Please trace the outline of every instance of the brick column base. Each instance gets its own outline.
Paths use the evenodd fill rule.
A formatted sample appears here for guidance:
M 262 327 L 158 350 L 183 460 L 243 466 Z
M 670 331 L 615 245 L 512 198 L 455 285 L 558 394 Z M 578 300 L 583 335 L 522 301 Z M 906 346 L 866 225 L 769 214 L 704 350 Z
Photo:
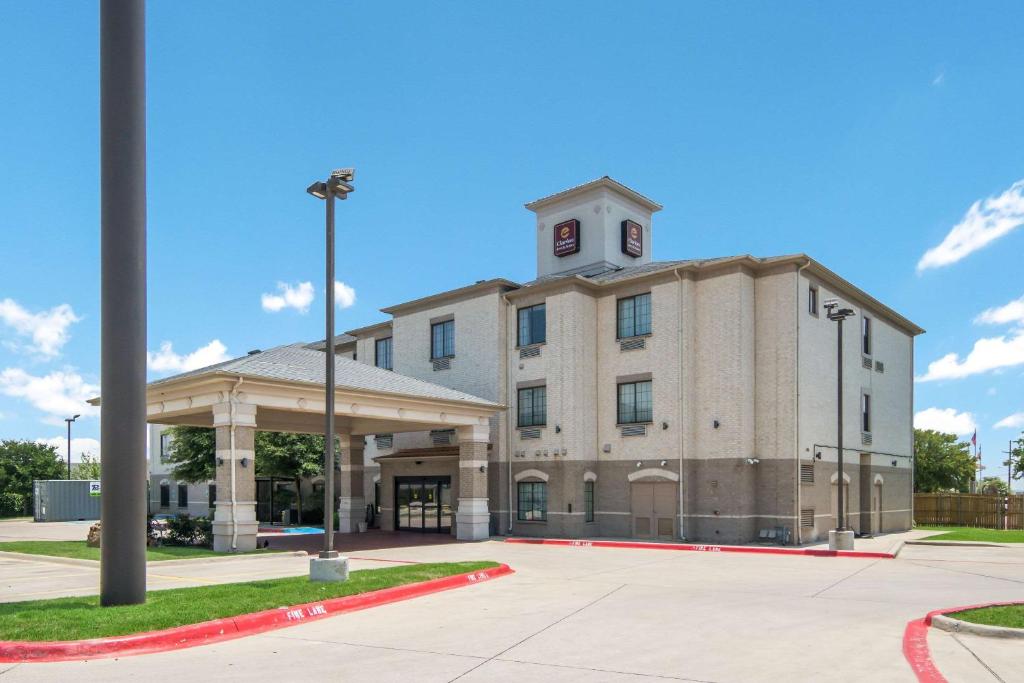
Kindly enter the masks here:
M 490 534 L 490 519 L 486 469 L 488 465 L 487 455 L 488 431 L 486 426 L 459 428 L 459 487 L 458 508 L 456 514 L 456 537 L 460 540 L 487 540 Z

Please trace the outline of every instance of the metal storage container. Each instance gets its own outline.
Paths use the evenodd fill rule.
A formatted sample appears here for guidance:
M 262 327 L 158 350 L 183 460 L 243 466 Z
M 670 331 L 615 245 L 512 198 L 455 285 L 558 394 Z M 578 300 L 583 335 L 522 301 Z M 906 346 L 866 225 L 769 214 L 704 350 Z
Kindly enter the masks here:
M 74 521 L 79 520 L 98 520 L 100 516 L 100 482 L 87 480 L 34 480 L 33 487 L 34 522 Z

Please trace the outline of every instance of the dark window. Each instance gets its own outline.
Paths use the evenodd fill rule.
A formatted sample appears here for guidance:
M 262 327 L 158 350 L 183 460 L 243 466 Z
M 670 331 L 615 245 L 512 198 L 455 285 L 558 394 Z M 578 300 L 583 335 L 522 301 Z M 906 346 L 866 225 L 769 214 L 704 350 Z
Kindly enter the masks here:
M 546 487 L 546 482 L 519 482 L 518 487 L 518 505 L 517 518 L 522 521 L 545 521 L 547 508 Z
M 518 427 L 541 426 L 546 425 L 546 386 L 518 389 Z
M 187 485 L 179 484 L 177 488 L 178 490 L 177 492 L 178 496 L 177 503 L 179 508 L 188 506 L 188 489 Z
M 871 349 L 872 345 L 871 334 L 871 319 L 865 316 L 862 319 L 862 352 L 866 355 L 871 355 L 872 351 Z
M 210 508 L 214 508 L 216 504 L 216 492 L 217 488 L 215 484 L 209 484 L 208 487 L 208 505 Z
M 381 368 L 391 370 L 393 369 L 392 350 L 392 337 L 375 340 L 375 366 Z
M 585 522 L 594 522 L 594 481 L 586 481 L 584 484 L 584 506 Z
M 818 288 L 812 285 L 813 286 L 809 286 L 808 295 L 808 312 L 813 315 L 818 315 Z
M 171 440 L 171 435 L 168 433 L 160 433 L 160 462 L 162 463 L 166 462 L 170 454 Z
M 617 420 L 619 424 L 641 423 L 652 422 L 653 416 L 652 382 L 648 381 L 618 384 L 618 407 Z
M 871 396 L 867 394 L 862 394 L 862 432 L 871 432 Z
M 170 489 L 169 484 L 160 484 L 160 508 L 170 508 Z
M 619 299 L 617 303 L 617 334 L 619 339 L 650 334 L 651 332 L 651 294 L 647 293 L 627 298 Z
M 546 339 L 546 307 L 544 303 L 526 308 L 518 309 L 518 345 L 523 346 L 544 343 Z
M 454 348 L 454 320 L 451 320 L 431 325 L 431 359 L 436 359 L 450 357 L 454 357 L 455 353 Z

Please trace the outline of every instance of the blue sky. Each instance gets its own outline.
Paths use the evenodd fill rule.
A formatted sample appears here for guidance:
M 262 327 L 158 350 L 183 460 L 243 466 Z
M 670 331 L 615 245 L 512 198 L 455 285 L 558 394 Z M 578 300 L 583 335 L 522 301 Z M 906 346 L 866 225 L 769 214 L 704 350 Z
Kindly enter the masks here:
M 899 5 L 609 3 L 216 3 L 151 1 L 148 18 L 149 222 L 149 337 L 156 377 L 211 358 L 322 336 L 322 204 L 303 193 L 307 184 L 336 166 L 356 165 L 358 191 L 339 208 L 338 275 L 356 296 L 337 316 L 340 330 L 381 320 L 378 308 L 493 276 L 530 280 L 535 269 L 532 221 L 524 202 L 607 173 L 666 205 L 655 219 L 655 259 L 806 252 L 929 330 L 916 345 L 915 408 L 927 422 L 967 431 L 976 423 L 988 473 L 1004 472 L 999 451 L 1024 428 L 1024 307 L 1020 270 L 1024 237 L 1024 140 L 1020 3 Z M 98 3 L 66 1 L 55 3 L 4 3 L 0 39 L 5 101 L 0 110 L 0 438 L 61 438 L 65 413 L 99 381 Z M 99 439 L 98 419 L 87 415 L 75 427 L 76 437 Z

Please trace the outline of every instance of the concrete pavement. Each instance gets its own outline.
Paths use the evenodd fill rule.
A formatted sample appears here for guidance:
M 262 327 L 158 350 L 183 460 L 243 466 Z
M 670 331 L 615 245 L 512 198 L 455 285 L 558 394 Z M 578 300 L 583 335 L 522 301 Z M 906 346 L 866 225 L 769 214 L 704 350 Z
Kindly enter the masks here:
M 366 561 L 432 561 L 488 559 L 509 563 L 518 573 L 500 580 L 223 643 L 162 654 L 78 663 L 26 664 L 8 668 L 2 678 L 14 681 L 54 680 L 111 681 L 152 675 L 239 681 L 371 678 L 376 681 L 470 681 L 539 680 L 636 681 L 657 679 L 703 681 L 914 681 L 900 648 L 905 623 L 938 607 L 998 600 L 1024 600 L 1024 549 L 907 546 L 896 560 L 878 560 L 518 545 L 491 542 L 375 549 Z M 1024 681 L 1014 670 L 1016 656 L 996 643 L 979 643 L 932 629 L 929 637 L 940 669 L 949 669 L 948 679 Z

